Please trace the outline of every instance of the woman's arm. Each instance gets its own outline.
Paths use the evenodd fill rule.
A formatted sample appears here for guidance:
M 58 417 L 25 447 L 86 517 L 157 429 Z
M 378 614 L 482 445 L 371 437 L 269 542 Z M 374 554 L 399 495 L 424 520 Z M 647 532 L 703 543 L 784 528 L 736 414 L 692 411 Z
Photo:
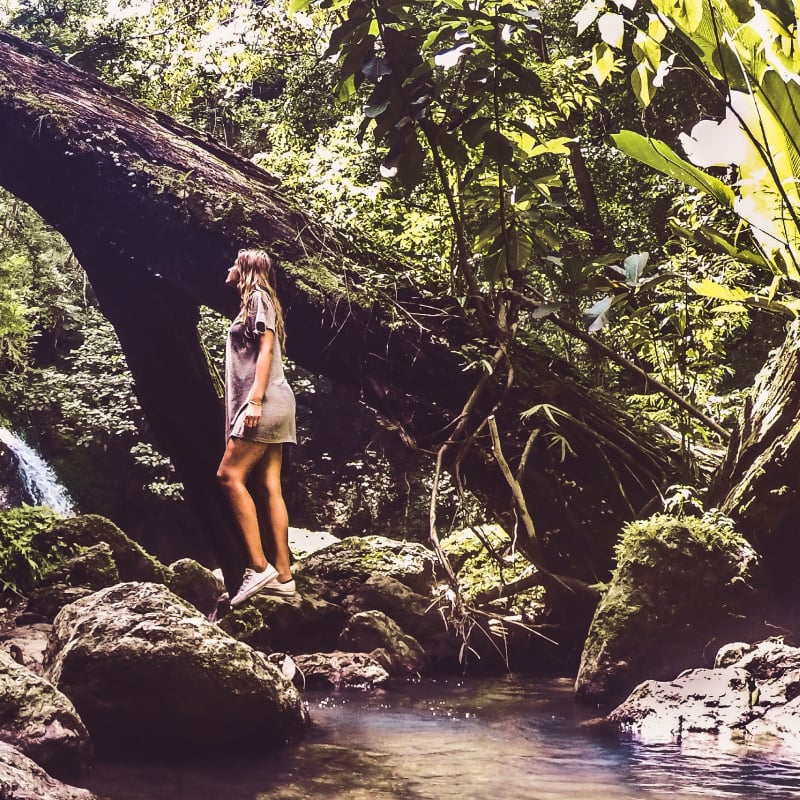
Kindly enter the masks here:
M 258 426 L 261 414 L 261 404 L 265 395 L 271 369 L 273 355 L 275 334 L 271 329 L 267 329 L 259 336 L 259 347 L 253 384 L 248 395 L 248 405 L 244 415 L 244 422 L 245 428 Z

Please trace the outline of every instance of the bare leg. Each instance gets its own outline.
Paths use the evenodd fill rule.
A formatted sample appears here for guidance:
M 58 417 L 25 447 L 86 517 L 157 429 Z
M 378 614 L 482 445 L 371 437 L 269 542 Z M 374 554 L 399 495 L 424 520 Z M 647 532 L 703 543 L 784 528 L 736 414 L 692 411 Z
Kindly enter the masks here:
M 291 579 L 290 556 L 288 542 L 288 514 L 282 493 L 281 480 L 282 444 L 268 444 L 264 453 L 253 470 L 252 483 L 259 506 L 259 516 L 262 520 L 261 531 L 264 538 L 264 545 L 272 563 L 278 571 L 278 578 L 282 583 Z
M 217 478 L 231 506 L 236 523 L 243 538 L 247 554 L 249 568 L 261 572 L 268 565 L 262 546 L 255 503 L 246 485 L 247 478 L 265 454 L 265 448 L 275 446 L 231 437 L 228 441 L 226 449 L 218 469 Z

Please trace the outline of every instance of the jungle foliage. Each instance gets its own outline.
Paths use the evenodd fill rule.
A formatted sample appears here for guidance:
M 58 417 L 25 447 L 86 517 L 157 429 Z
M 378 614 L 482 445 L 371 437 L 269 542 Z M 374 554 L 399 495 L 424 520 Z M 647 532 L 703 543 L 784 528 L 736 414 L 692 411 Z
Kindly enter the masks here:
M 447 0 L 328 0 L 105 3 L 101 0 L 21 0 L 5 21 L 12 30 L 55 49 L 72 63 L 94 72 L 133 98 L 208 132 L 271 171 L 310 211 L 403 266 L 372 276 L 385 295 L 410 285 L 434 298 L 453 298 L 456 313 L 472 325 L 476 337 L 461 355 L 480 393 L 513 381 L 525 365 L 519 354 L 542 343 L 574 365 L 598 391 L 611 392 L 675 437 L 689 477 L 702 483 L 715 461 L 697 459 L 696 443 L 716 446 L 753 368 L 728 361 L 727 351 L 748 339 L 749 324 L 762 309 L 794 315 L 796 279 L 794 91 L 793 6 L 692 0 L 676 3 L 590 0 L 589 4 Z M 126 441 L 148 473 L 144 482 L 167 496 L 174 491 L 167 467 L 149 442 L 126 373 L 77 265 L 49 230 L 11 198 L 2 198 L 8 209 L 0 258 L 0 357 L 10 377 L 3 389 L 8 413 L 19 418 L 48 405 L 73 446 Z M 543 425 L 557 460 L 570 457 L 569 439 L 560 431 L 558 409 L 539 406 L 520 424 L 526 437 Z M 697 156 L 727 106 L 724 124 L 740 149 L 720 168 Z M 488 437 L 488 417 L 466 415 L 457 435 Z M 657 380 L 685 400 L 681 408 L 653 388 Z M 677 155 L 677 134 L 688 127 L 687 154 L 694 164 Z M 631 365 L 653 379 L 644 390 Z M 597 341 L 621 358 L 612 361 L 595 346 Z M 117 367 L 99 378 L 98 365 Z

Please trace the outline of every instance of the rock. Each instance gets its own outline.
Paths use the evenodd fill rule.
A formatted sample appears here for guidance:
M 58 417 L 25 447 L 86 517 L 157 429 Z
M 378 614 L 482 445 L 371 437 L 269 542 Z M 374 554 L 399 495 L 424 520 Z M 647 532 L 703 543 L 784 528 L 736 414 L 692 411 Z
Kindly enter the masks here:
M 362 611 L 378 610 L 382 612 L 395 621 L 404 632 L 418 641 L 425 648 L 428 662 L 441 664 L 456 661 L 460 645 L 445 625 L 430 598 L 413 591 L 389 575 L 376 574 L 370 577 L 343 600 L 344 607 L 353 614 Z
M 93 594 L 93 590 L 85 587 L 74 587 L 61 583 L 57 583 L 52 585 L 32 590 L 29 594 L 26 612 L 35 615 L 36 619 L 43 619 L 51 622 L 64 606 Z
M 289 547 L 292 554 L 296 559 L 303 559 L 311 554 L 332 544 L 339 543 L 341 539 L 326 531 L 310 531 L 305 529 L 290 527 L 288 532 L 289 540 Z
M 360 652 L 382 651 L 381 655 L 375 659 L 385 667 L 390 675 L 416 675 L 424 668 L 425 654 L 420 644 L 413 637 L 406 635 L 394 621 L 381 611 L 362 611 L 352 617 L 339 637 L 339 649 Z
M 64 608 L 56 618 L 45 661 L 46 675 L 73 701 L 98 747 L 111 752 L 145 752 L 167 754 L 218 752 L 222 749 L 262 748 L 267 744 L 286 741 L 302 731 L 307 722 L 307 712 L 296 689 L 263 655 L 231 637 L 163 586 L 150 583 L 123 583 L 96 593 Z
M 19 664 L 4 651 L 0 651 L 0 740 L 14 746 L 52 774 L 62 776 L 76 773 L 91 765 L 93 754 L 88 732 L 71 702 L 48 681 Z
M 293 660 L 302 674 L 307 688 L 345 688 L 368 689 L 385 683 L 389 678 L 387 671 L 374 659 L 369 654 L 334 651 L 329 653 L 317 653 L 298 656 Z
M 52 630 L 52 625 L 48 623 L 36 623 L 38 624 L 25 625 L 4 631 L 0 635 L 0 649 L 12 656 L 14 660 L 26 667 L 37 675 L 42 675 L 44 656 L 50 634 Z
M 160 583 L 166 583 L 170 578 L 169 569 L 148 553 L 108 519 L 97 515 L 84 515 L 57 521 L 49 531 L 37 534 L 31 545 L 40 552 L 47 552 L 60 541 L 85 548 L 89 548 L 104 542 L 109 546 L 121 580 L 126 581 L 146 581 Z
M 225 591 L 225 584 L 214 573 L 193 559 L 185 558 L 172 563 L 169 568 L 171 573 L 167 584 L 171 591 L 191 604 L 205 615 L 208 616 L 216 610 L 218 601 Z
M 747 653 L 752 651 L 755 646 L 751 644 L 742 642 L 735 642 L 723 646 L 717 653 L 714 663 L 714 669 L 729 666 L 738 661 Z
M 295 577 L 302 592 L 308 590 L 330 602 L 339 603 L 373 575 L 389 575 L 409 588 L 424 595 L 428 595 L 435 576 L 435 555 L 419 543 L 399 541 L 380 536 L 360 537 L 348 537 L 309 556 L 295 569 Z
M 120 582 L 120 575 L 116 564 L 114 560 L 112 550 L 108 543 L 100 542 L 57 566 L 45 574 L 39 582 L 39 586 L 47 586 L 58 583 L 73 587 L 84 587 L 94 591 L 114 585 Z
M 25 503 L 33 504 L 34 500 L 23 479 L 18 456 L 14 453 L 8 445 L 0 440 L 0 510 L 5 510 L 21 506 Z
M 724 518 L 713 521 L 697 518 L 678 519 L 664 515 L 656 515 L 650 519 L 626 525 L 617 548 L 617 568 L 595 614 L 584 648 L 576 684 L 576 695 L 580 699 L 599 704 L 617 702 L 644 678 L 666 679 L 686 668 L 709 663 L 709 645 L 739 638 L 757 638 L 764 635 L 765 594 L 750 587 L 758 585 L 759 573 L 755 551 Z
M 0 799 L 5 800 L 99 800 L 94 794 L 86 790 L 64 784 L 53 778 L 33 761 L 11 745 L 0 742 Z
M 647 681 L 639 685 L 629 697 L 609 715 L 608 719 L 620 726 L 623 731 L 647 743 L 678 741 L 700 734 L 714 734 L 721 747 L 731 740 L 754 746 L 762 743 L 771 748 L 776 740 L 785 746 L 800 747 L 800 649 L 787 646 L 777 640 L 767 640 L 755 646 L 743 647 L 741 642 L 722 647 L 716 662 L 725 663 L 738 650 L 743 651 L 741 657 L 726 666 L 688 670 L 669 682 Z
M 515 548 L 512 538 L 501 526 L 494 524 L 483 524 L 455 531 L 442 540 L 442 547 L 456 572 L 462 591 L 468 603 L 484 591 L 495 589 L 504 582 L 509 583 L 531 572 L 532 566 L 526 557 Z M 503 600 L 503 605 L 509 613 L 519 613 L 532 617 L 536 609 L 542 608 L 543 587 L 539 586 Z
M 220 627 L 239 640 L 265 651 L 279 651 L 292 654 L 329 650 L 334 648 L 340 632 L 346 623 L 349 615 L 343 608 L 310 595 L 297 594 L 293 597 L 281 598 L 264 594 L 257 594 L 241 607 L 233 610 L 222 619 Z

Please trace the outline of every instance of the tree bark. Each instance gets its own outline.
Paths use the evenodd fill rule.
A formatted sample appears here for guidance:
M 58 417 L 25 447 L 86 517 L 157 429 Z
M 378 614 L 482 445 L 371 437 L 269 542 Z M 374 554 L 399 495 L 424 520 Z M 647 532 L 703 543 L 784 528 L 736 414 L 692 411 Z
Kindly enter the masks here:
M 279 256 L 279 294 L 286 313 L 289 356 L 308 370 L 354 387 L 354 396 L 374 408 L 413 446 L 434 451 L 448 436 L 476 380 L 460 350 L 467 344 L 478 354 L 487 349 L 455 303 L 418 296 L 411 287 L 380 298 L 373 277 L 397 269 L 320 224 L 282 195 L 273 177 L 197 131 L 133 103 L 98 80 L 64 63 L 45 49 L 0 32 L 0 184 L 31 205 L 67 239 L 90 278 L 104 312 L 118 332 L 144 410 L 161 445 L 172 458 L 231 584 L 239 580 L 242 558 L 214 477 L 223 444 L 221 404 L 195 330 L 198 306 L 203 304 L 230 315 L 237 309 L 237 296 L 223 285 L 227 269 L 240 246 L 262 246 Z M 519 413 L 538 403 L 551 403 L 569 414 L 548 432 L 566 440 L 548 439 L 547 420 L 525 473 L 519 478 L 551 569 L 591 579 L 604 576 L 621 519 L 635 516 L 673 469 L 665 449 L 621 410 L 603 398 L 567 365 L 541 346 L 516 352 L 516 375 L 510 388 L 498 381 L 474 411 L 476 422 L 495 410 L 508 462 L 515 466 L 534 424 L 521 422 Z M 469 486 L 483 497 L 488 510 L 509 519 L 510 493 L 490 455 L 489 436 L 485 431 L 462 463 Z
M 742 409 L 724 461 L 715 477 L 709 493 L 708 504 L 733 518 L 761 556 L 772 577 L 771 585 L 786 599 L 797 600 L 800 590 L 796 577 L 796 566 L 800 557 L 800 536 L 797 529 L 800 516 L 800 323 L 794 321 L 783 344 L 773 352 L 758 376 Z

